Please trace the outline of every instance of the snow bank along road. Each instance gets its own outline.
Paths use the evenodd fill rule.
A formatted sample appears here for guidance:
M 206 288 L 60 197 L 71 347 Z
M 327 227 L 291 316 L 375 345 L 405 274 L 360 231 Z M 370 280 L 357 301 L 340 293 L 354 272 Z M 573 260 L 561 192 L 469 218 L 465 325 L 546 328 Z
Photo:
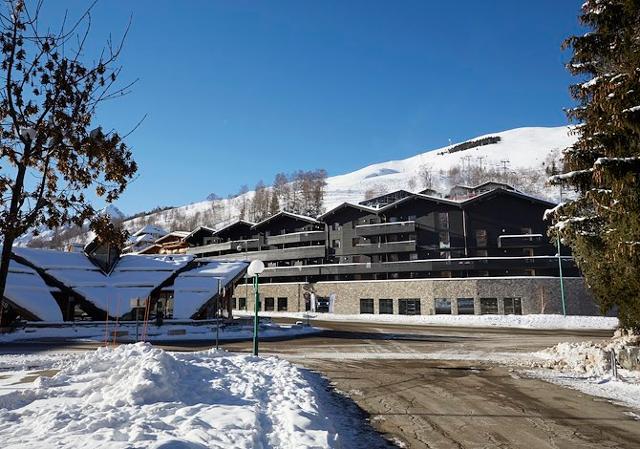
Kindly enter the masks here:
M 240 448 L 364 448 L 387 447 L 387 443 L 364 423 L 355 407 L 344 406 L 335 395 L 327 391 L 320 376 L 296 368 L 287 361 L 273 357 L 263 358 L 212 351 L 184 354 L 170 353 L 143 343 L 101 349 L 59 358 L 43 355 L 0 357 L 0 365 L 10 369 L 0 373 L 0 439 L 3 449 L 64 447 L 71 448 L 144 448 L 167 449 Z M 38 370 L 30 376 L 17 369 L 22 365 Z
M 313 325 L 330 329 L 325 335 L 290 341 L 263 343 L 263 353 L 275 353 L 325 375 L 337 389 L 346 393 L 369 414 L 373 426 L 391 439 L 412 448 L 586 448 L 640 448 L 640 411 L 521 374 L 519 369 L 501 365 L 497 362 L 525 362 L 532 353 L 559 343 L 606 339 L 612 335 L 612 331 L 496 329 L 467 329 L 356 323 L 317 322 Z M 249 350 L 248 344 L 235 343 L 224 347 L 230 350 Z

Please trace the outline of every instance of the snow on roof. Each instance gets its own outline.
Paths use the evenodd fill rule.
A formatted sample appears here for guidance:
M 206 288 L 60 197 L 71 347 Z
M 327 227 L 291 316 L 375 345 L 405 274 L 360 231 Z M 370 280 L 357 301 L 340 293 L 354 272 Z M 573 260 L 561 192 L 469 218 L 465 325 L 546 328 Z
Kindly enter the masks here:
M 174 274 L 178 270 L 185 267 L 194 257 L 190 255 L 123 255 L 108 276 L 84 254 L 27 248 L 14 248 L 14 253 L 47 273 L 100 309 L 106 311 L 112 316 L 121 316 L 131 310 L 130 299 L 149 297 L 152 291 Z
M 211 261 L 195 269 L 180 273 L 176 278 L 174 282 L 174 307 L 173 314 L 174 318 L 190 318 L 197 313 L 205 303 L 218 294 L 220 281 L 220 288 L 223 288 L 244 272 L 248 266 L 248 262 L 234 261 Z
M 167 233 L 167 231 L 159 227 L 152 225 L 147 225 L 142 228 L 133 234 L 135 236 L 143 235 L 144 234 L 148 234 L 160 236 L 168 234 Z
M 6 299 L 20 308 L 27 310 L 41 320 L 52 322 L 60 322 L 64 320 L 59 306 L 50 292 L 50 287 L 46 285 L 44 281 L 36 271 L 31 268 L 12 260 L 9 266 L 9 270 L 6 287 L 4 295 Z

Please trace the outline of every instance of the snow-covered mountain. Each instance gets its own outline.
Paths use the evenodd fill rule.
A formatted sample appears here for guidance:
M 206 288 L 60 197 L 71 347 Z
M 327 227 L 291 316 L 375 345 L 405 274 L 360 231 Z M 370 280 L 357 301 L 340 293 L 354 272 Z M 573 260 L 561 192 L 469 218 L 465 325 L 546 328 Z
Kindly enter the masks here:
M 391 191 L 401 189 L 416 191 L 422 190 L 421 175 L 425 167 L 431 172 L 432 188 L 445 194 L 454 183 L 450 173 L 451 169 L 473 166 L 513 173 L 516 179 L 529 178 L 528 184 L 518 186 L 531 194 L 552 199 L 556 199 L 556 189 L 545 185 L 545 168 L 554 160 L 558 163 L 562 150 L 575 142 L 576 136 L 569 134 L 570 127 L 558 127 L 525 127 L 476 137 L 466 142 L 478 140 L 487 137 L 499 137 L 498 142 L 453 152 L 449 152 L 456 144 L 427 151 L 405 159 L 373 164 L 352 172 L 327 178 L 324 208 L 328 210 L 344 202 L 358 202 L 363 200 L 367 191 Z M 210 216 L 213 208 L 217 209 L 218 222 L 199 223 L 214 227 L 237 218 L 243 196 L 232 199 L 207 200 L 165 210 L 124 221 L 126 228 L 133 232 L 147 224 L 153 224 L 172 231 L 176 222 L 201 221 L 204 216 Z M 244 195 L 246 199 L 251 198 L 253 191 Z

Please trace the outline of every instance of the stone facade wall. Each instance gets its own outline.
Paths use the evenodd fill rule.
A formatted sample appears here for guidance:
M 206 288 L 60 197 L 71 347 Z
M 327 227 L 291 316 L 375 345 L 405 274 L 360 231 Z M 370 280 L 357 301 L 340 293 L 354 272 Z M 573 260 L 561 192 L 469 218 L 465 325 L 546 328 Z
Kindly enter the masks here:
M 451 300 L 452 314 L 458 314 L 456 298 L 474 298 L 474 309 L 476 314 L 480 314 L 480 298 L 497 298 L 498 313 L 504 314 L 504 298 L 521 298 L 522 314 L 562 313 L 559 279 L 550 277 L 521 277 L 517 278 L 464 278 L 373 281 L 320 282 L 312 284 L 294 283 L 283 283 L 261 284 L 259 288 L 264 310 L 264 298 L 273 297 L 277 306 L 277 297 L 287 297 L 287 311 L 296 312 L 305 310 L 305 292 L 314 292 L 316 296 L 325 297 L 335 294 L 336 298 L 334 312 L 338 314 L 360 314 L 360 298 L 370 298 L 374 300 L 374 313 L 379 313 L 379 299 L 393 299 L 393 314 L 399 314 L 399 299 L 419 299 L 421 314 L 435 314 L 435 298 L 446 298 Z M 565 297 L 568 315 L 598 315 L 599 311 L 582 278 L 564 278 Z M 246 298 L 246 310 L 253 310 L 254 291 L 252 285 L 240 285 L 235 288 L 234 298 Z

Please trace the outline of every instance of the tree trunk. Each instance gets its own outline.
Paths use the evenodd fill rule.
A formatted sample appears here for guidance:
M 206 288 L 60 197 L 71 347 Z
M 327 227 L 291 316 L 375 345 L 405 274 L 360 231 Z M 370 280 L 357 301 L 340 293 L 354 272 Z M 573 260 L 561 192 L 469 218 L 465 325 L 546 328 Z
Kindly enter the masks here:
M 0 258 L 0 327 L 2 327 L 4 323 L 2 322 L 4 306 L 4 295 L 9 269 L 9 265 L 12 252 L 11 252 L 15 237 L 9 234 L 5 234 L 2 246 L 2 252 Z

